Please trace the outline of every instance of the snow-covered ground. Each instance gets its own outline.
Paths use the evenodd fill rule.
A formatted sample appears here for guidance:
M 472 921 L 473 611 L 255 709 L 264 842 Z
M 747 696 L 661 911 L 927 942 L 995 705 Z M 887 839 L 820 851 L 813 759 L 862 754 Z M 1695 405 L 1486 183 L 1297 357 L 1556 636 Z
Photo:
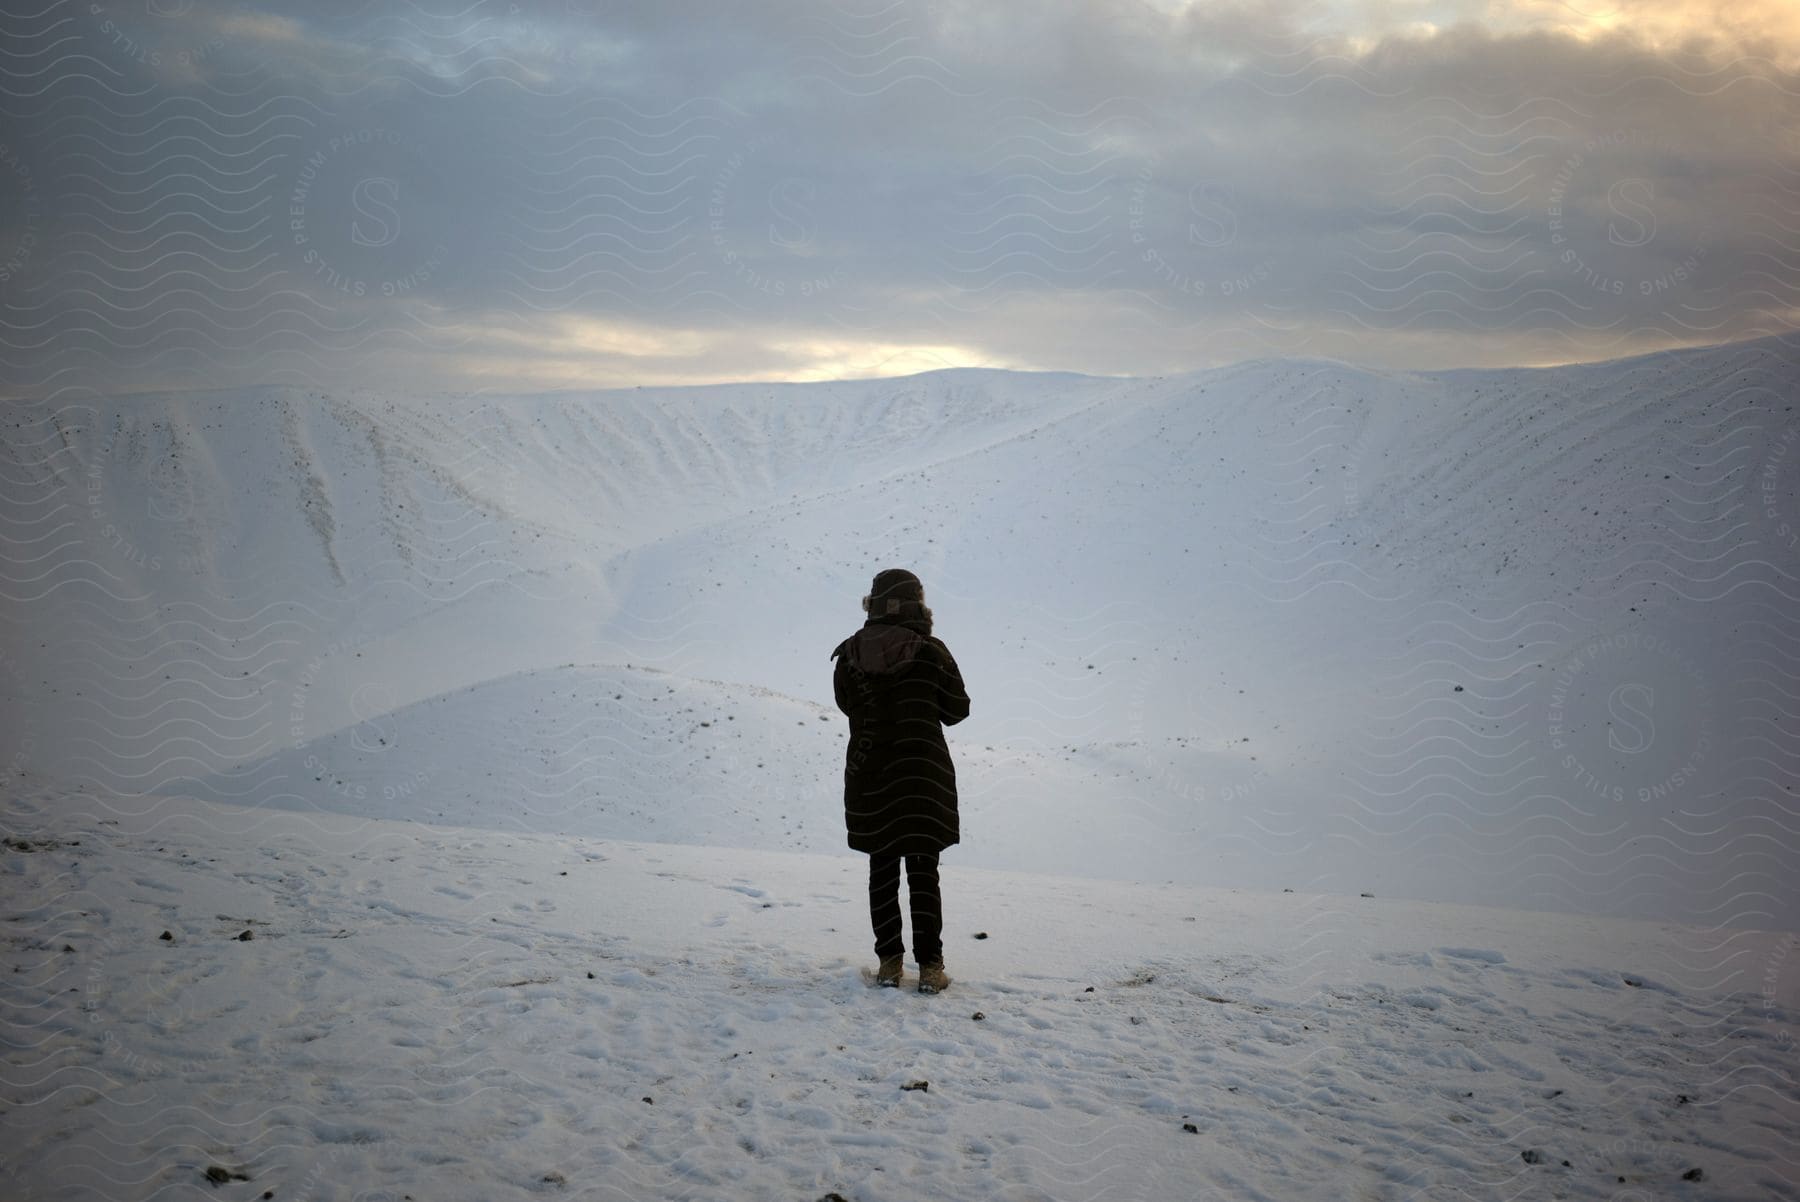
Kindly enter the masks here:
M 1010 1199 L 1777 1199 L 1795 1196 L 1797 939 L 1785 936 L 1383 899 L 1151 886 L 967 868 L 946 856 L 946 958 L 955 983 L 941 996 L 867 988 L 857 969 L 870 962 L 862 858 L 558 837 L 222 806 L 163 796 L 111 801 L 41 789 L 13 800 L 1 863 L 7 884 L 5 1198 L 358 1199 Z

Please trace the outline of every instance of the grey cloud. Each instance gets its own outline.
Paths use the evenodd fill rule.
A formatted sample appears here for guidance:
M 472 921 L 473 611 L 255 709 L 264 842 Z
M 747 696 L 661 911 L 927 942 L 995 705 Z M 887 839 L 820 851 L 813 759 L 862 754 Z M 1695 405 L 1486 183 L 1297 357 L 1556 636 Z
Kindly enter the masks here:
M 1193 6 L 1176 18 L 1127 0 L 1088 5 L 913 3 L 895 6 L 487 3 L 441 16 L 407 6 L 321 5 L 304 10 L 196 2 L 163 19 L 126 5 L 5 18 L 10 146 L 32 185 L 6 191 L 0 225 L 11 252 L 5 359 L 12 391 L 203 386 L 276 380 L 346 385 L 393 374 L 424 388 L 544 357 L 520 382 L 562 378 L 587 360 L 603 382 L 809 373 L 808 347 L 866 344 L 873 366 L 894 346 L 950 349 L 973 360 L 1110 373 L 1171 371 L 1254 354 L 1330 354 L 1377 364 L 1431 366 L 1590 358 L 1785 329 L 1800 298 L 1790 267 L 1800 232 L 1800 149 L 1794 75 L 1767 58 L 1662 57 L 1623 37 L 1594 40 L 1463 27 L 1426 39 L 1391 35 L 1358 49 L 1346 30 L 1306 32 L 1293 5 Z M 570 324 L 596 332 L 585 349 L 568 344 Z

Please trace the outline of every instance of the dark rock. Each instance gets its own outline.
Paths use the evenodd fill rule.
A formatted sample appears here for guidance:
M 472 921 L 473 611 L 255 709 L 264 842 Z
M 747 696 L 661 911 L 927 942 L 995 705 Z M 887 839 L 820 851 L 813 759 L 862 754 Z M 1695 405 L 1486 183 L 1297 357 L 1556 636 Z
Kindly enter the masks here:
M 1084 992 L 1094 992 L 1096 987 L 1089 986 L 1085 988 Z
M 1693 1181 L 1700 1181 L 1704 1180 L 1704 1173 L 1701 1168 L 1696 1167 L 1689 1170 L 1682 1175 L 1682 1180 Z
M 1182 1129 L 1188 1133 L 1198 1133 L 1198 1128 L 1193 1122 L 1183 1122 Z
M 848 1200 L 838 1193 L 834 1191 L 820 1197 L 819 1202 L 848 1202 Z
M 205 1171 L 205 1176 L 215 1187 L 233 1181 L 247 1181 L 251 1180 L 248 1174 L 216 1165 L 211 1165 Z
M 901 1088 L 904 1091 L 928 1091 L 929 1087 L 929 1082 L 922 1080 L 916 1080 L 903 1084 Z
M 65 943 L 61 950 L 65 953 L 72 953 L 76 950 L 72 945 Z
M 1677 1104 L 1680 1105 L 1688 1104 L 1691 1100 L 1688 1095 L 1680 1094 L 1677 1097 Z
M 592 971 L 588 971 L 586 975 L 588 979 L 595 979 L 595 975 Z
M 985 940 L 990 936 L 984 931 L 980 932 L 976 932 L 973 936 L 974 939 L 981 940 Z
M 253 931 L 246 929 L 235 938 L 239 941 L 249 941 L 253 939 L 254 935 Z
M 1358 895 L 1363 898 L 1373 898 L 1374 894 L 1371 892 L 1362 892 Z
M 985 1014 L 980 1011 L 973 1012 L 972 1019 L 975 1021 L 983 1021 L 985 1018 Z
M 174 938 L 171 931 L 165 930 L 159 937 L 160 940 L 165 941 L 172 941 Z
M 1528 1164 L 1539 1164 L 1544 1162 L 1546 1158 L 1544 1154 L 1538 1149 L 1527 1149 L 1521 1152 L 1521 1157 L 1524 1162 Z
M 553 1171 L 549 1171 L 542 1175 L 541 1180 L 546 1183 L 561 1185 L 566 1183 L 566 1177 L 559 1172 Z
M 654 1104 L 652 1096 L 647 1095 L 642 1097 L 642 1101 L 647 1104 Z

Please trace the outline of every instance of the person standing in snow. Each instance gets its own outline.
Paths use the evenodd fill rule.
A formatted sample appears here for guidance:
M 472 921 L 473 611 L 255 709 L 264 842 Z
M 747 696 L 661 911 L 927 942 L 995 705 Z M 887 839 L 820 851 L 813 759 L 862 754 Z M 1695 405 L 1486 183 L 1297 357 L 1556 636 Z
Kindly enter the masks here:
M 870 856 L 869 898 L 880 985 L 899 986 L 904 955 L 899 894 L 900 862 L 906 865 L 915 959 L 920 967 L 919 992 L 937 993 L 951 984 L 943 965 L 938 856 L 960 840 L 955 773 L 942 728 L 967 718 L 971 706 L 957 664 L 945 644 L 931 635 L 932 619 L 919 578 L 902 568 L 878 572 L 862 605 L 868 616 L 863 626 L 833 650 L 835 699 L 850 721 L 845 774 L 845 813 L 849 846 Z

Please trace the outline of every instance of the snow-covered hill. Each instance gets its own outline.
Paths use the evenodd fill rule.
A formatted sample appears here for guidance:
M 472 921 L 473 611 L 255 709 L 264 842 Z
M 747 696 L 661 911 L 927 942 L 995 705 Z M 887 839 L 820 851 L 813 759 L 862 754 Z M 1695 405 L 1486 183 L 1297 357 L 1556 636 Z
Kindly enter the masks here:
M 438 819 L 494 828 L 816 850 L 834 844 L 838 782 L 827 651 L 860 620 L 856 602 L 874 569 L 900 563 L 919 570 L 975 702 L 951 741 L 965 780 L 965 864 L 1206 884 L 1362 892 L 1780 928 L 1800 927 L 1800 740 L 1789 721 L 1800 686 L 1800 423 L 1792 413 L 1800 340 L 1790 337 L 1548 370 L 1377 374 L 1326 361 L 1259 361 L 1174 378 L 1128 379 L 962 370 L 891 380 L 499 397 L 252 392 L 103 398 L 57 395 L 9 412 L 0 472 L 6 760 L 19 771 L 100 791 L 191 793 L 253 805 Z
M 417 702 L 258 760 L 251 766 L 164 788 L 223 804 L 254 797 L 261 806 L 523 832 L 556 832 L 592 838 L 674 841 L 711 846 L 828 853 L 845 846 L 840 793 L 830 789 L 843 769 L 843 719 L 834 706 L 737 685 L 626 665 L 530 670 Z M 1178 823 L 1196 821 L 1206 799 L 1195 796 L 1178 813 L 1138 743 L 1043 751 L 961 743 L 957 753 L 966 842 L 955 858 L 992 867 L 1129 879 L 1178 880 L 1195 876 L 1191 845 L 1165 839 Z M 1176 745 L 1168 749 L 1165 771 L 1220 771 L 1226 757 Z
M 869 946 L 861 858 L 554 837 L 139 797 L 107 801 L 38 787 L 10 798 L 2 870 L 10 897 L 0 1013 L 8 1039 L 0 1188 L 7 1198 L 436 1199 L 613 1198 L 1078 1199 L 1595 1199 L 1775 1200 L 1794 1196 L 1800 942 L 1789 936 L 1389 900 L 1137 885 L 946 866 L 948 993 L 869 990 L 858 976 Z

